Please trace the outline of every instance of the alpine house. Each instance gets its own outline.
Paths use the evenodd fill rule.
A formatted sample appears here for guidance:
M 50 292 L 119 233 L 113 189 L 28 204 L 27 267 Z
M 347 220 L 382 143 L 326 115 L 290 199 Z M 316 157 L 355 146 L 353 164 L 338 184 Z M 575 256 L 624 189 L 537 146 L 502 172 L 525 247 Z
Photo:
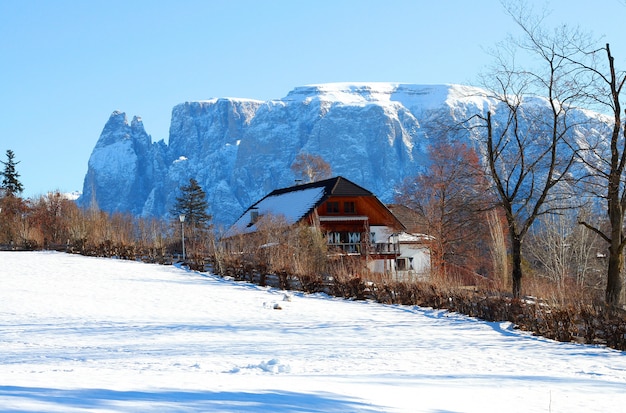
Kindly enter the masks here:
M 227 238 L 242 234 L 255 233 L 264 218 L 274 217 L 282 219 L 288 225 L 303 223 L 322 232 L 326 239 L 330 252 L 342 255 L 360 256 L 367 260 L 369 269 L 375 272 L 388 272 L 399 276 L 398 270 L 405 271 L 409 268 L 397 268 L 396 261 L 402 254 L 401 240 L 406 228 L 398 218 L 371 192 L 343 177 L 340 176 L 328 179 L 275 190 L 250 206 L 231 227 L 226 234 Z M 429 269 L 422 265 L 420 271 Z M 430 255 L 422 249 L 421 254 Z

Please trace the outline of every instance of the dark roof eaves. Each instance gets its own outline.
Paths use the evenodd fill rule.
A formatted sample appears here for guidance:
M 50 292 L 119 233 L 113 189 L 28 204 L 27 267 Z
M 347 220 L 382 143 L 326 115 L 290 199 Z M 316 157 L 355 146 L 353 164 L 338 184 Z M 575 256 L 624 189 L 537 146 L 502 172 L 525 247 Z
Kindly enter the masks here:
M 282 194 L 311 188 L 322 187 L 328 188 L 329 183 L 333 181 L 338 179 L 340 177 L 334 177 L 336 178 L 331 178 L 319 181 L 312 182 L 276 189 L 269 193 L 266 197 L 278 195 Z
M 341 176 L 337 176 L 337 181 L 333 189 L 335 189 L 342 182 L 340 181 L 344 181 L 350 184 L 360 190 L 364 192 L 364 194 L 360 194 L 358 195 L 375 196 L 374 193 L 359 185 Z

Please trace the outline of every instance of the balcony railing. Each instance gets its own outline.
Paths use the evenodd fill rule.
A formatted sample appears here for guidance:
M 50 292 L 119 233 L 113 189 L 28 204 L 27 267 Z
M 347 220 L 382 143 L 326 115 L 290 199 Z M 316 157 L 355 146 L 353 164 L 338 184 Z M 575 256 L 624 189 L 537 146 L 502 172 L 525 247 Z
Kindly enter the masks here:
M 373 244 L 372 245 L 372 252 L 378 254 L 391 254 L 395 255 L 399 254 L 399 245 L 396 243 L 375 243 Z
M 345 253 L 352 254 L 361 254 L 362 248 L 362 247 L 361 243 L 329 243 L 328 246 L 331 249 L 336 249 L 340 250 Z
M 332 249 L 338 249 L 347 254 L 357 254 L 361 255 L 364 250 L 369 255 L 375 254 L 378 255 L 399 255 L 399 247 L 397 243 L 373 243 L 369 245 L 369 249 L 364 243 L 358 242 L 360 243 L 328 243 L 328 247 Z

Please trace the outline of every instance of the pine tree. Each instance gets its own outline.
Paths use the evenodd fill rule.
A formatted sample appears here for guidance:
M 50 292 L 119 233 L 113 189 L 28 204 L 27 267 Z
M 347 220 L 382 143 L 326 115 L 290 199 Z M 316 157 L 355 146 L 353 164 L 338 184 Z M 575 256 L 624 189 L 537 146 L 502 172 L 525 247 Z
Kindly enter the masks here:
M 180 188 L 182 194 L 176 198 L 176 201 L 170 213 L 177 218 L 181 215 L 185 215 L 185 222 L 192 226 L 205 227 L 207 226 L 212 217 L 207 213 L 208 205 L 206 198 L 206 194 L 204 191 L 195 179 L 191 178 L 188 185 L 185 185 Z
M 14 158 L 15 156 L 13 150 L 7 150 L 6 155 L 8 160 L 5 162 L 0 161 L 5 167 L 2 173 L 3 178 L 1 188 L 6 196 L 17 196 L 23 192 L 23 187 L 21 183 L 18 178 L 20 177 L 16 170 L 16 165 L 20 162 L 15 162 Z

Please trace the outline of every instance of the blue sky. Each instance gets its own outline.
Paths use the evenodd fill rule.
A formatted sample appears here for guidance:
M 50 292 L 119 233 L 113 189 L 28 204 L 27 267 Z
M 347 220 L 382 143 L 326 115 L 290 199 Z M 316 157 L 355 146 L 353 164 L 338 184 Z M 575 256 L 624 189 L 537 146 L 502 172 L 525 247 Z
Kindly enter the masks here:
M 384 81 L 423 84 L 457 83 L 476 84 L 478 76 L 493 59 L 485 51 L 517 31 L 498 0 L 449 0 L 445 1 L 399 0 L 169 0 L 0 0 L 0 159 L 4 161 L 6 149 L 14 150 L 26 196 L 36 196 L 52 190 L 70 191 L 81 190 L 89 156 L 110 114 L 117 110 L 142 117 L 147 132 L 156 140 L 167 139 L 171 110 L 177 103 L 220 97 L 241 97 L 267 100 L 284 97 L 293 87 L 316 83 L 360 81 Z M 618 65 L 626 69 L 626 30 L 623 25 L 626 9 L 626 0 L 554 0 L 529 2 L 540 8 L 545 5 L 553 11 L 548 23 L 577 25 L 610 43 Z

